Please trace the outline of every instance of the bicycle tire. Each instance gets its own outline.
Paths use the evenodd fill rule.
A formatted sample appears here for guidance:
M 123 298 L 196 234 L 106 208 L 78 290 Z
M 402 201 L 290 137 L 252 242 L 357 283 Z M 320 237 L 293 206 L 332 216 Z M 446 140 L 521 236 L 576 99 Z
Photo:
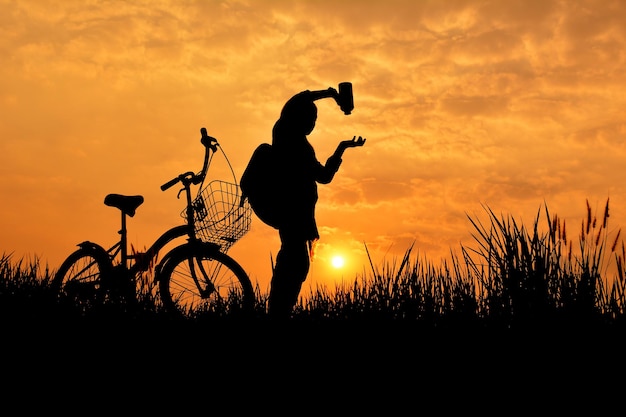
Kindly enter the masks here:
M 238 262 L 228 255 L 208 246 L 198 249 L 186 244 L 172 250 L 162 261 L 162 267 L 158 268 L 159 292 L 163 306 L 166 311 L 191 318 L 197 318 L 202 315 L 233 316 L 252 313 L 254 304 L 254 291 L 250 280 L 247 274 Z M 201 282 L 199 288 L 191 274 L 190 260 Z M 206 272 L 207 283 L 200 270 L 199 264 Z
M 102 288 L 102 279 L 103 275 L 109 273 L 112 269 L 112 263 L 106 252 L 102 249 L 96 246 L 83 246 L 67 257 L 56 272 L 52 282 L 53 289 L 57 294 L 60 299 L 68 300 L 84 310 L 103 303 L 106 298 L 106 293 Z

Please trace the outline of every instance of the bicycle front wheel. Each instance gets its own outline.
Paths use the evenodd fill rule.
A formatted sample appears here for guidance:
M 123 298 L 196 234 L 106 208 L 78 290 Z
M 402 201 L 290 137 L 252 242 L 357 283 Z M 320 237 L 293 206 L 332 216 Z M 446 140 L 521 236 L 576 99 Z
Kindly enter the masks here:
M 86 309 L 102 303 L 105 296 L 102 286 L 102 276 L 112 270 L 112 264 L 110 259 L 104 250 L 93 246 L 83 246 L 68 256 L 58 269 L 52 281 L 52 287 L 56 292 L 60 299 L 67 299 L 76 304 L 79 308 Z
M 164 264 L 159 275 L 159 289 L 164 308 L 168 311 L 194 318 L 206 313 L 222 316 L 228 315 L 232 316 L 242 313 L 249 314 L 253 310 L 254 302 L 254 291 L 249 277 L 240 265 L 231 257 L 210 247 L 199 249 L 186 245 L 173 250 L 164 260 Z

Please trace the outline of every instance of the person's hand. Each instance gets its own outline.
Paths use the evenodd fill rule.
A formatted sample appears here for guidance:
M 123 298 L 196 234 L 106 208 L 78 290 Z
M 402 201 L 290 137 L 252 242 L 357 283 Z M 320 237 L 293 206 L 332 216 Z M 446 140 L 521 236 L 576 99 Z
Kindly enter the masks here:
M 341 147 L 345 148 L 358 147 L 363 146 L 366 140 L 366 139 L 360 136 L 357 138 L 355 135 L 352 140 L 346 140 L 341 142 L 340 145 Z
M 360 136 L 357 138 L 355 135 L 352 140 L 345 140 L 340 142 L 333 156 L 337 158 L 341 158 L 345 149 L 355 147 L 359 147 L 364 145 L 366 139 Z

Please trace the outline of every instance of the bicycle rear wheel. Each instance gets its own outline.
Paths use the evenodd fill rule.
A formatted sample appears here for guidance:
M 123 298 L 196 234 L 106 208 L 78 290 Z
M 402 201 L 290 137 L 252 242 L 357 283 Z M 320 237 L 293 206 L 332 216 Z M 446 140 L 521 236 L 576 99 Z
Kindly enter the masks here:
M 159 274 L 159 287 L 161 299 L 165 310 L 193 318 L 206 313 L 222 316 L 233 316 L 241 313 L 248 314 L 252 312 L 254 304 L 254 291 L 249 277 L 240 265 L 231 257 L 208 246 L 198 249 L 187 244 L 172 251 L 165 259 Z
M 102 275 L 109 273 L 112 269 L 112 264 L 108 256 L 104 250 L 90 246 L 83 246 L 68 256 L 59 268 L 54 277 L 52 283 L 53 290 L 58 294 L 59 298 L 68 300 L 83 310 L 88 309 L 98 304 L 102 304 L 106 296 L 105 291 L 102 290 Z

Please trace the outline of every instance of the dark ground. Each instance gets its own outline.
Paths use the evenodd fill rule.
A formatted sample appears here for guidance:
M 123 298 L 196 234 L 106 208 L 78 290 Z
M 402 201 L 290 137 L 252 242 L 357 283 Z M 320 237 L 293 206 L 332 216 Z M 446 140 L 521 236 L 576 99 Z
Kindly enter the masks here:
M 309 322 L 294 320 L 279 325 L 262 319 L 248 322 L 155 322 L 135 320 L 55 322 L 55 320 L 4 322 L 2 344 L 4 394 L 5 404 L 16 401 L 23 411 L 72 414 L 136 413 L 215 414 L 268 413 L 352 415 L 369 414 L 400 415 L 473 413 L 503 415 L 582 412 L 595 403 L 594 411 L 623 397 L 624 331 L 613 326 L 559 325 L 489 328 L 474 325 L 437 327 L 398 322 Z

